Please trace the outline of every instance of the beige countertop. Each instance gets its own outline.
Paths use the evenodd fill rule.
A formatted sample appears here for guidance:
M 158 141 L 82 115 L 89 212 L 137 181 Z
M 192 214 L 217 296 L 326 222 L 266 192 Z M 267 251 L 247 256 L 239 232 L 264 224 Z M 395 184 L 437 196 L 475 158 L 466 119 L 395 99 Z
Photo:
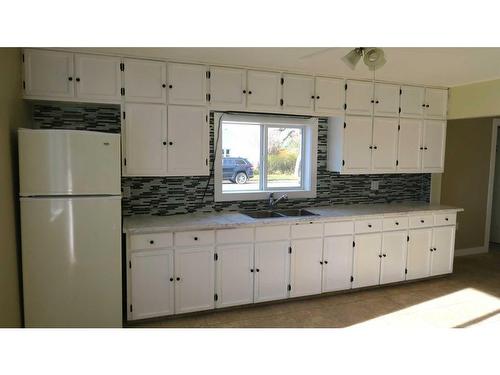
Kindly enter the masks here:
M 164 216 L 138 215 L 123 218 L 123 233 L 147 233 L 167 231 L 181 231 L 192 230 L 233 228 L 247 226 L 288 224 L 292 223 L 313 221 L 320 222 L 350 219 L 357 219 L 370 216 L 389 216 L 411 214 L 429 211 L 437 211 L 460 212 L 464 209 L 450 206 L 421 203 L 368 204 L 309 207 L 307 209 L 318 216 L 289 217 L 277 218 L 254 219 L 238 212 L 199 213 Z

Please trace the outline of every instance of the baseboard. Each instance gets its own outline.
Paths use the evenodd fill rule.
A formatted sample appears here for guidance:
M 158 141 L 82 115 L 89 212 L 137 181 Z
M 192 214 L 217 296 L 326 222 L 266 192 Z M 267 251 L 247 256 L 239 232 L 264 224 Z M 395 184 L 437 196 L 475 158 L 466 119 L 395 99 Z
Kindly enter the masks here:
M 482 246 L 482 247 L 469 248 L 459 249 L 455 249 L 455 256 L 461 256 L 477 254 L 486 253 L 488 252 L 488 247 L 486 247 Z

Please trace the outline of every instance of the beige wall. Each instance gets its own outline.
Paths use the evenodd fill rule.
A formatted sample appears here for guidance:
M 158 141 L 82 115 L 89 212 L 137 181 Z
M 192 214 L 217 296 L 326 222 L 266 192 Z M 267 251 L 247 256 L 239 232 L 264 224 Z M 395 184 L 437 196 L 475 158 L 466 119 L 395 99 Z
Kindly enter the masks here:
M 0 327 L 21 327 L 21 315 L 18 270 L 18 234 L 17 189 L 16 128 L 24 124 L 28 118 L 26 105 L 21 99 L 21 50 L 14 48 L 0 48 L 0 193 Z
M 490 117 L 500 115 L 500 80 L 489 81 L 477 83 L 456 87 L 450 88 L 449 92 L 448 115 L 448 119 L 460 119 L 469 118 Z
M 445 171 L 442 175 L 441 188 L 441 203 L 464 208 L 464 212 L 459 214 L 459 224 L 456 236 L 456 249 L 482 247 L 484 244 L 490 156 L 493 118 L 480 118 L 478 119 L 448 120 L 445 161 Z

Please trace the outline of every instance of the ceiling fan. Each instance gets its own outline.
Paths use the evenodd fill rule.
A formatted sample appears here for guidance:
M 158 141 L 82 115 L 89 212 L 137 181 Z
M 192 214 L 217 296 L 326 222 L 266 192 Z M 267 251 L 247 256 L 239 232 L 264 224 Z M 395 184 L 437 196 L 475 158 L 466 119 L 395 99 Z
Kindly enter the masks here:
M 386 62 L 383 49 L 379 48 L 371 47 L 358 47 L 353 49 L 341 59 L 350 69 L 354 70 L 358 62 L 362 57 L 364 63 L 369 69 L 369 70 L 373 71 L 383 66 Z M 303 56 L 302 59 L 309 58 L 313 56 L 327 52 L 334 48 L 326 48 L 308 55 Z

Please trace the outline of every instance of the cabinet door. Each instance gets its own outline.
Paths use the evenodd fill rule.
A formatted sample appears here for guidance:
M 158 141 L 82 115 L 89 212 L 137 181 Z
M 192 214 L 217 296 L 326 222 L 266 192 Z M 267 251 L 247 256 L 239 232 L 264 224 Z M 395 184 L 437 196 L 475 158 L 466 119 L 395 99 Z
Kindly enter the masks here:
M 24 59 L 25 96 L 30 96 L 60 98 L 73 98 L 75 94 L 74 87 L 75 80 L 73 54 L 65 52 L 58 52 L 43 50 L 34 50 L 28 49 L 23 51 Z
M 393 232 L 384 232 L 382 238 L 382 252 L 380 275 L 380 284 L 396 282 L 405 280 L 405 273 L 407 253 L 407 231 L 395 231 Z
M 186 106 L 178 106 L 168 105 L 168 175 L 184 176 L 204 175 L 208 174 L 208 131 L 207 112 L 206 107 Z
M 125 132 L 124 137 L 126 165 L 125 164 L 126 175 L 149 176 L 161 176 L 166 174 L 167 170 L 167 148 L 164 144 L 166 144 L 167 132 L 167 119 L 166 106 L 158 104 L 140 104 L 126 103 L 125 108 L 126 117 L 125 120 Z
M 348 114 L 365 115 L 372 115 L 373 111 L 373 85 L 371 82 L 355 81 L 351 80 L 347 81 L 346 100 L 346 110 Z
M 211 107 L 226 109 L 244 109 L 246 102 L 246 71 L 242 69 L 237 69 L 217 67 L 210 67 L 210 92 L 211 96 L 210 103 Z
M 215 291 L 214 286 L 214 249 L 211 247 L 200 247 L 196 248 L 188 248 L 184 249 L 180 248 L 175 249 L 175 309 L 176 313 L 185 313 L 195 311 L 207 310 L 214 308 L 214 295 Z
M 345 121 L 344 138 L 344 157 L 345 165 L 344 167 L 346 171 L 363 173 L 369 172 L 371 165 L 371 160 L 372 152 L 371 148 L 372 142 L 372 117 L 362 117 L 348 116 Z
M 132 308 L 131 319 L 143 319 L 158 316 L 169 315 L 174 313 L 174 263 L 173 250 L 149 250 L 132 253 L 130 259 L 130 293 Z
M 411 86 L 401 86 L 401 110 L 400 117 L 422 117 L 424 110 L 424 99 L 425 101 L 424 95 L 425 89 L 421 87 Z
M 247 82 L 248 80 L 247 88 L 248 92 L 247 99 L 247 109 L 252 110 L 273 111 L 281 109 L 280 103 L 281 95 L 281 83 L 280 85 L 281 74 L 275 72 L 255 71 L 249 70 L 247 74 Z
M 374 117 L 373 122 L 373 138 L 372 161 L 372 170 L 375 172 L 394 172 L 396 169 L 397 149 L 398 143 L 398 118 L 388 118 Z
M 284 81 L 283 86 L 283 109 L 287 111 L 297 112 L 312 112 L 314 109 L 314 78 L 309 76 L 296 75 L 290 74 L 284 74 L 283 77 Z
M 422 143 L 423 121 L 419 119 L 410 119 L 400 118 L 400 126 L 398 144 L 398 165 L 397 170 L 400 172 L 420 172 L 422 167 L 421 161 L 422 159 L 422 152 L 421 147 Z
M 446 226 L 444 227 L 437 227 L 433 229 L 433 251 L 431 255 L 431 276 L 449 273 L 451 273 L 453 268 L 454 247 L 455 239 L 455 226 Z
M 253 303 L 254 273 L 254 251 L 253 244 L 236 244 L 230 245 L 218 246 L 217 250 L 216 275 L 216 292 L 218 296 L 216 303 L 216 307 L 223 307 Z
M 357 288 L 379 284 L 380 264 L 381 243 L 382 233 L 374 233 L 372 234 L 364 234 L 355 236 L 355 242 L 353 262 L 353 280 L 352 287 Z
M 423 172 L 432 172 L 439 173 L 444 171 L 444 157 L 445 149 L 446 127 L 446 121 L 430 120 L 424 120 L 423 145 L 424 148 L 422 159 Z
M 255 286 L 254 290 L 255 296 L 254 298 L 255 302 L 261 302 L 287 298 L 288 294 L 289 272 L 290 264 L 288 251 L 289 241 L 276 241 L 274 242 L 264 242 L 255 244 Z
M 323 258 L 323 269 L 322 292 L 328 292 L 349 289 L 351 288 L 352 265 L 353 259 L 353 239 L 352 235 L 345 235 L 343 236 L 327 237 L 324 239 Z
M 125 90 L 125 101 L 130 102 L 162 103 L 166 104 L 166 85 L 167 81 L 166 74 L 166 63 L 157 61 L 132 59 L 124 59 L 125 68 L 124 72 Z
M 120 58 L 118 57 L 77 54 L 75 56 L 76 97 L 80 99 L 90 100 L 100 102 L 110 102 L 117 103 L 121 101 L 121 96 L 120 91 L 121 87 Z
M 437 89 L 425 88 L 425 101 L 426 107 L 424 113 L 425 118 L 446 119 L 447 115 L 448 90 L 442 89 Z
M 318 113 L 339 113 L 344 111 L 345 95 L 344 80 L 322 77 L 315 77 L 315 92 L 316 96 L 315 101 L 315 111 Z
M 322 238 L 315 238 L 309 239 L 293 240 L 291 244 L 292 249 L 290 279 L 291 289 L 290 296 L 295 297 L 307 295 L 317 294 L 321 293 L 322 275 Z
M 374 87 L 374 114 L 377 116 L 386 116 L 397 117 L 399 116 L 400 94 L 400 86 L 396 85 L 376 83 Z
M 430 275 L 430 261 L 432 242 L 432 228 L 428 228 L 426 229 L 417 229 L 409 231 L 409 237 L 407 259 L 407 271 L 406 280 L 416 279 L 426 277 Z
M 206 94 L 207 94 L 206 83 L 206 74 L 207 68 L 202 65 L 170 63 L 168 63 L 168 86 L 169 90 L 168 95 L 168 102 L 172 104 L 205 105 L 207 101 Z

